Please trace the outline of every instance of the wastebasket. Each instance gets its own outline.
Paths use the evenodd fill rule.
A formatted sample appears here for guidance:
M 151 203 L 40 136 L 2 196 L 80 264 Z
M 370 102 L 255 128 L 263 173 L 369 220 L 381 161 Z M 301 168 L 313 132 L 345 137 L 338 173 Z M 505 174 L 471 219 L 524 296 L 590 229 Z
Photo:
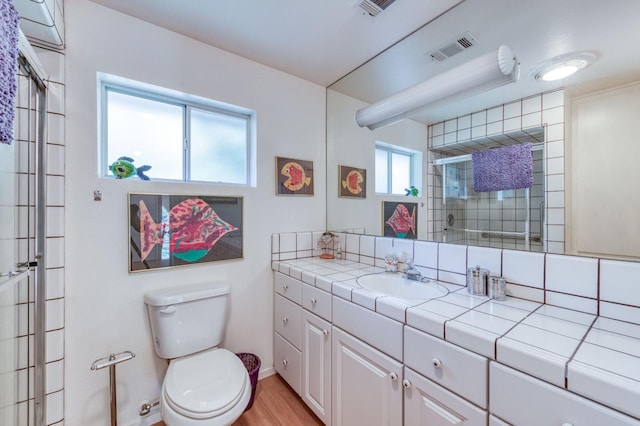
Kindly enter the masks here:
M 259 371 L 261 364 L 261 360 L 257 355 L 250 353 L 237 353 L 236 355 L 240 358 L 247 370 L 250 378 L 251 388 L 251 396 L 245 411 L 249 410 L 253 404 L 256 391 Z

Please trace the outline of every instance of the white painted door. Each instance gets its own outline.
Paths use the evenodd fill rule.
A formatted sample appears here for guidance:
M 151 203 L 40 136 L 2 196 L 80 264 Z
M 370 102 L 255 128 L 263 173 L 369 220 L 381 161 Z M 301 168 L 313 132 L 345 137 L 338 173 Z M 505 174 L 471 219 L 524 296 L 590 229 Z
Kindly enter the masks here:
M 303 309 L 302 316 L 303 327 L 302 332 L 302 399 L 326 425 L 331 425 L 331 324 Z
M 455 425 L 478 426 L 487 424 L 487 412 L 479 408 L 435 383 L 421 376 L 410 369 L 405 367 L 403 383 L 404 390 L 404 426 L 450 426 Z
M 393 359 L 336 327 L 332 329 L 332 401 L 333 409 L 332 422 L 334 426 L 359 426 L 363 425 L 372 426 L 389 426 L 402 425 L 403 412 L 402 401 L 402 365 Z

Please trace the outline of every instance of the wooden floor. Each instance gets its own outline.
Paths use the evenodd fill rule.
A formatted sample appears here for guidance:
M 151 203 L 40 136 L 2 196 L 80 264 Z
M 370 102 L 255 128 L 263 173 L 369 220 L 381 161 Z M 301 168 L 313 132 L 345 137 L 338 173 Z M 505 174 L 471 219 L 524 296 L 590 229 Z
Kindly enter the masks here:
M 232 426 L 287 426 L 294 425 L 307 426 L 324 425 L 303 402 L 297 394 L 276 374 L 263 379 L 258 382 L 254 403 L 251 409 L 243 414 Z M 164 422 L 159 422 L 152 426 L 165 426 Z

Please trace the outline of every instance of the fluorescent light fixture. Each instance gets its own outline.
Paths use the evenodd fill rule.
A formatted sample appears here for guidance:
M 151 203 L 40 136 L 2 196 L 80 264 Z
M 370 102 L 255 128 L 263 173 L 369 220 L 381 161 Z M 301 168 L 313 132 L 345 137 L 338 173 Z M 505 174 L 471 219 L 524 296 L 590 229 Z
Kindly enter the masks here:
M 596 58 L 595 54 L 588 52 L 575 52 L 558 56 L 550 59 L 538 65 L 531 70 L 530 75 L 534 80 L 553 81 L 563 79 L 573 74 L 594 62 Z
M 367 127 L 372 130 L 399 121 L 412 115 L 425 105 L 444 100 L 451 101 L 483 92 L 510 83 L 517 82 L 519 75 L 519 62 L 509 47 L 503 45 L 493 51 L 431 78 L 380 101 L 361 109 L 356 112 L 356 122 L 361 127 Z

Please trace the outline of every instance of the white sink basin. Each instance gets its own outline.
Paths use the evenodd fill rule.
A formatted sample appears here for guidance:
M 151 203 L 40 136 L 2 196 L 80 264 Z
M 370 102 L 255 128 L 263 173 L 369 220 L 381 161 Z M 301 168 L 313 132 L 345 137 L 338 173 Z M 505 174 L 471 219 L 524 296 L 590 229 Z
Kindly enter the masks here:
M 422 282 L 405 279 L 399 274 L 380 273 L 361 276 L 357 279 L 357 283 L 362 287 L 375 292 L 382 293 L 395 298 L 413 300 L 426 300 L 444 296 L 448 294 L 448 290 L 440 284 L 433 282 Z

